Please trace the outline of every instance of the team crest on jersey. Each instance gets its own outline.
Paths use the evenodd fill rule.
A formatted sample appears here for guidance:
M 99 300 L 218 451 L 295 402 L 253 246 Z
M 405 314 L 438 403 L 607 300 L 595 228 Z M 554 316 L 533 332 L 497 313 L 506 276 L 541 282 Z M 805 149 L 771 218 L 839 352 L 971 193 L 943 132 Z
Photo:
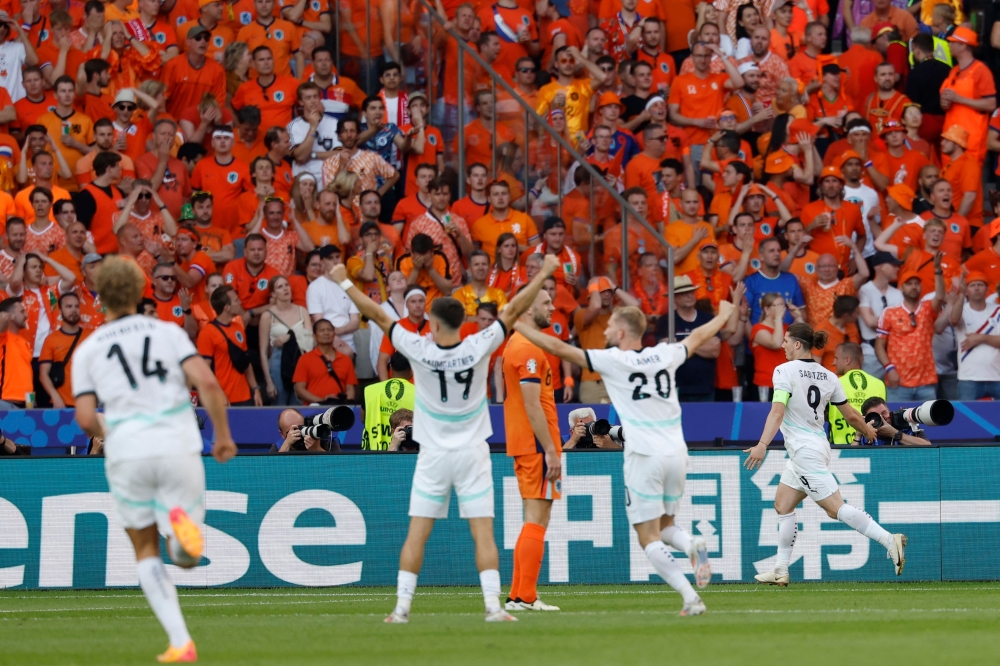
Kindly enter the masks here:
M 176 305 L 172 307 L 172 315 L 175 317 L 180 317 L 183 315 L 183 311 L 181 307 L 182 306 Z
M 661 64 L 660 62 L 660 67 L 661 71 L 665 73 L 669 73 L 669 68 L 667 64 L 668 63 L 663 62 Z
M 282 102 L 285 98 L 284 92 L 279 90 L 274 93 L 274 98 L 275 102 Z
M 310 3 L 310 7 L 311 7 L 313 11 L 320 11 L 321 5 L 319 1 L 318 0 L 314 0 Z
M 949 229 L 950 227 L 951 232 L 956 234 L 960 233 L 960 228 L 958 224 L 956 223 L 951 223 Z
M 286 172 L 284 177 L 286 181 L 286 183 L 291 183 L 292 180 L 290 172 Z
M 517 234 L 521 233 L 521 225 L 518 223 L 514 223 L 511 228 L 512 228 L 512 233 Z
M 50 35 L 50 32 L 46 29 L 44 29 L 40 32 L 39 37 L 39 41 L 44 41 L 48 39 Z
M 527 361 L 526 366 L 527 371 L 531 374 L 535 374 L 537 371 L 537 364 L 536 360 L 532 358 Z
M 227 273 L 224 278 L 226 284 L 232 284 L 234 280 L 234 275 L 230 273 Z
M 772 229 L 770 224 L 766 223 L 762 223 L 761 226 L 761 232 L 765 235 L 770 236 L 772 233 Z
M 274 31 L 274 36 L 275 40 L 279 41 L 283 41 L 284 35 L 283 30 L 279 30 Z
M 759 260 L 755 258 L 750 260 L 750 264 L 753 269 L 758 270 L 759 270 L 761 264 Z
M 528 16 L 527 15 L 523 15 L 521 20 L 523 25 L 528 26 L 530 25 L 530 20 Z
M 687 90 L 688 94 L 692 95 L 697 94 L 697 90 L 696 86 L 692 85 L 688 85 Z
M 556 334 L 561 336 L 563 332 L 563 329 L 560 323 L 554 322 L 552 325 L 552 329 Z
M 222 48 L 224 45 L 224 40 L 220 35 L 219 37 L 218 35 L 213 37 L 213 45 L 217 48 Z
M 240 331 L 236 331 L 235 334 L 236 341 L 242 344 L 243 342 L 244 344 L 244 336 L 242 332 Z
M 240 20 L 241 24 L 245 25 L 249 25 L 253 20 L 252 13 L 244 11 L 240 13 Z
M 579 94 L 573 91 L 570 95 L 570 100 L 574 102 L 578 101 L 579 99 Z
M 426 137 L 427 142 L 435 146 L 437 145 L 437 139 L 435 135 L 431 134 Z
M 233 184 L 237 183 L 239 179 L 239 175 L 236 171 L 228 173 L 226 179 L 228 183 Z
M 807 262 L 805 265 L 805 272 L 810 275 L 814 274 L 816 272 L 816 268 L 815 264 L 811 262 Z
M 187 22 L 187 17 L 182 15 L 177 17 L 176 21 L 176 25 L 179 26 Z
M 495 336 L 495 330 L 491 327 L 481 332 L 482 339 L 486 340 L 490 339 Z
M 713 90 L 718 90 L 718 83 L 713 81 L 710 86 L 712 89 Z
M 261 278 L 257 280 L 257 288 L 261 290 L 263 290 L 267 288 L 268 284 L 268 280 L 263 278 Z
M 162 32 L 158 32 L 154 34 L 156 42 L 160 44 L 165 44 L 166 40 L 166 34 Z

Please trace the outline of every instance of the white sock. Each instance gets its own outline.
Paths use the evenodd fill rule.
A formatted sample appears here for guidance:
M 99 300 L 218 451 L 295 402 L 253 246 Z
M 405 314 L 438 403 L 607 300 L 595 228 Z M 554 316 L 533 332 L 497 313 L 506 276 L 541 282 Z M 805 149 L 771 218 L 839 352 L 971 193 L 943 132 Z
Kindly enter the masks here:
M 838 511 L 837 518 L 865 536 L 879 543 L 889 551 L 893 545 L 893 535 L 883 528 L 874 521 L 869 514 L 845 503 Z
M 691 545 L 692 539 L 690 534 L 675 525 L 664 528 L 661 532 L 661 540 L 665 543 L 671 546 L 676 550 L 683 552 L 690 557 L 691 553 Z
M 787 571 L 797 534 L 797 518 L 794 511 L 785 515 L 778 515 L 778 530 L 779 534 L 775 570 Z
M 737 386 L 732 388 L 732 402 L 737 403 L 742 401 L 743 391 L 743 387 Z
M 408 615 L 417 584 L 418 574 L 399 569 L 397 581 L 397 604 L 394 612 L 401 615 Z
M 188 567 L 195 565 L 197 561 L 189 555 L 181 546 L 179 542 L 176 538 L 167 538 L 167 550 L 173 562 L 179 566 Z
M 167 633 L 171 647 L 182 648 L 191 640 L 179 604 L 176 588 L 168 577 L 162 561 L 159 557 L 148 557 L 137 562 L 139 583 L 154 613 Z
M 479 573 L 482 590 L 487 613 L 492 613 L 502 609 L 499 598 L 501 591 L 501 585 L 499 571 L 496 569 L 480 571 Z
M 645 549 L 645 553 L 659 575 L 675 590 L 680 593 L 686 603 L 694 603 L 700 599 L 663 542 L 657 541 L 648 545 Z

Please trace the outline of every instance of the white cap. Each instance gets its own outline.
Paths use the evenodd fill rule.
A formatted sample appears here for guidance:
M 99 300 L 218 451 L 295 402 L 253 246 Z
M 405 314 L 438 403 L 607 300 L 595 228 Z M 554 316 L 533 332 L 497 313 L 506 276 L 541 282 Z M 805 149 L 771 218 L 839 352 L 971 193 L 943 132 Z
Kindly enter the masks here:
M 750 61 L 742 64 L 738 66 L 738 72 L 742 75 L 748 71 L 755 70 L 760 70 L 756 63 Z
M 136 97 L 134 93 L 131 89 L 123 89 L 118 92 L 114 100 L 113 106 L 123 102 L 136 104 Z
M 653 104 L 658 103 L 666 103 L 662 96 L 658 95 L 653 95 L 649 97 L 645 106 L 645 110 L 649 110 Z

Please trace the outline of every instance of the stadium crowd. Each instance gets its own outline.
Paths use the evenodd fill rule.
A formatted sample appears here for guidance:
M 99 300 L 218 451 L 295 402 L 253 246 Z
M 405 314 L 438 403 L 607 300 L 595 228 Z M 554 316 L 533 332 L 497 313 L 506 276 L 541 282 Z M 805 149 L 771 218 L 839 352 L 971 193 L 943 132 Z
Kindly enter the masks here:
M 674 330 L 679 339 L 711 318 L 720 301 L 741 293 L 739 325 L 702 346 L 676 374 L 680 401 L 768 400 L 785 327 L 800 320 L 828 333 L 831 342 L 815 359 L 832 370 L 862 369 L 885 382 L 891 400 L 1000 398 L 1000 227 L 994 190 L 984 203 L 986 153 L 1000 150 L 1000 126 L 993 73 L 976 56 L 984 46 L 958 1 L 846 3 L 833 14 L 824 0 L 716 0 L 715 4 L 690 0 L 436 0 L 446 25 L 431 21 L 421 3 L 311 0 L 113 0 L 13 0 L 0 15 L 0 204 L 2 211 L 0 405 L 72 407 L 68 363 L 77 345 L 104 321 L 94 277 L 109 253 L 132 258 L 148 276 L 143 313 L 181 325 L 212 365 L 232 406 L 358 402 L 361 384 L 408 375 L 387 338 L 366 323 L 328 271 L 343 261 L 353 281 L 407 330 L 424 331 L 429 303 L 448 294 L 466 305 L 469 334 L 487 326 L 551 253 L 562 265 L 546 286 L 558 307 L 548 333 L 586 348 L 604 348 L 604 329 L 615 305 L 638 305 L 647 314 L 649 343 L 669 336 L 666 248 L 634 218 L 624 228 L 613 190 L 673 247 Z M 607 402 L 599 374 L 551 357 L 557 397 L 563 402 Z M 605 178 L 602 184 L 557 146 L 554 134 L 567 140 Z M 459 37 L 515 89 L 516 101 L 450 35 Z M 495 354 L 492 400 L 503 401 L 502 348 Z M 527 120 L 521 101 L 538 112 L 546 126 Z

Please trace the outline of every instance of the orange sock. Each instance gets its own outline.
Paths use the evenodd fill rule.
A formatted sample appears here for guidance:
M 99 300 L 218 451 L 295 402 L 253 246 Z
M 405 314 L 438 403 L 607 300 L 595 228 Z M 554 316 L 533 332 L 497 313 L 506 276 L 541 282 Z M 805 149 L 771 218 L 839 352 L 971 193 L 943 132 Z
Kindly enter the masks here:
M 520 599 L 525 602 L 532 603 L 537 599 L 537 582 L 544 554 L 544 537 L 546 528 L 538 524 L 530 523 L 525 523 L 518 540 L 518 547 L 515 551 L 516 568 L 519 572 L 519 578 L 517 592 Z
M 523 530 L 516 543 L 513 554 L 513 568 L 512 581 L 508 596 L 512 600 L 518 599 L 518 594 L 521 584 L 521 571 L 520 560 L 522 555 L 524 540 Z

